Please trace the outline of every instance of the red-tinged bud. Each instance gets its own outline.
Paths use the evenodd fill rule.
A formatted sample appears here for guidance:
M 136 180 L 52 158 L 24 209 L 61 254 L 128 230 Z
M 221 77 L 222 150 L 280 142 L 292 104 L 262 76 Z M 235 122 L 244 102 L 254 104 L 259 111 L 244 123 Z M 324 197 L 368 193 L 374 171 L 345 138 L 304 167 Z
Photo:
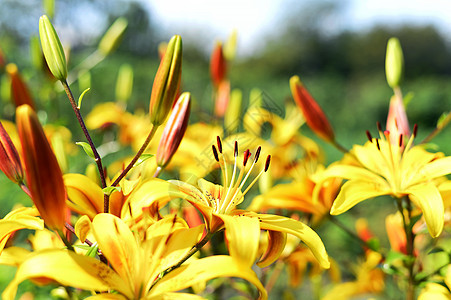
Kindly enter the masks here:
M 405 109 L 403 102 L 401 98 L 396 96 L 392 96 L 390 103 L 389 110 L 387 118 L 386 128 L 390 133 L 390 143 L 395 144 L 399 144 L 399 136 L 403 135 L 406 137 L 410 137 L 410 129 Z M 409 139 L 404 139 L 405 141 Z
M 53 152 L 35 112 L 29 105 L 22 105 L 16 109 L 16 122 L 21 143 L 22 149 L 22 155 L 25 168 L 26 180 L 33 201 L 46 225 L 52 229 L 61 230 L 65 227 L 66 214 L 67 210 L 65 201 L 66 193 L 62 174 L 56 158 Z
M 215 87 L 219 87 L 220 83 L 224 80 L 226 74 L 227 68 L 225 57 L 224 57 L 222 44 L 219 41 L 215 46 L 212 53 L 211 57 L 210 66 L 210 71 L 212 80 Z
M 333 130 L 326 116 L 323 111 L 318 104 L 309 93 L 300 80 L 298 76 L 293 76 L 290 80 L 290 86 L 293 97 L 296 103 L 301 110 L 306 120 L 307 124 L 313 132 L 325 140 L 329 142 L 333 142 L 335 138 Z
M 164 167 L 168 164 L 178 148 L 186 130 L 188 124 L 190 112 L 190 93 L 185 92 L 180 96 L 175 105 L 163 132 L 157 152 L 156 156 L 157 166 Z
M 220 118 L 224 117 L 225 113 L 226 113 L 230 98 L 230 82 L 226 80 L 221 82 L 218 88 L 216 93 L 215 106 L 215 113 L 216 117 Z
M 16 183 L 21 184 L 23 181 L 24 175 L 22 166 L 20 158 L 18 153 L 10 137 L 0 122 L 0 168 L 10 180 Z
M 177 35 L 172 37 L 168 44 L 165 54 L 161 62 L 154 80 L 150 102 L 150 118 L 153 125 L 158 126 L 164 122 L 172 107 L 180 84 L 181 77 L 182 55 L 182 41 L 180 36 Z
M 27 104 L 35 110 L 34 102 L 27 86 L 23 80 L 20 74 L 16 65 L 10 62 L 6 67 L 6 71 L 11 79 L 11 96 L 17 108 L 18 107 L 23 104 Z

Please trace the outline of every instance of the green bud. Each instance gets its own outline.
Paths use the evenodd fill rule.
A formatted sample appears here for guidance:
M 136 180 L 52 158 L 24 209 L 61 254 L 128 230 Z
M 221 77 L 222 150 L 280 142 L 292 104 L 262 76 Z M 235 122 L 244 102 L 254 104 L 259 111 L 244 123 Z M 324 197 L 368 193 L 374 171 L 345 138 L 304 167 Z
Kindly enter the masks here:
M 397 38 L 390 38 L 387 44 L 386 59 L 385 65 L 387 82 L 392 89 L 399 86 L 401 82 L 403 75 L 403 69 L 404 61 L 403 54 L 400 42 Z
M 128 25 L 128 21 L 125 18 L 121 17 L 115 20 L 115 21 L 109 28 L 102 38 L 99 44 L 98 48 L 101 53 L 106 56 L 112 53 L 116 49 L 119 44 L 124 33 Z
M 43 0 L 43 4 L 44 10 L 46 14 L 47 15 L 48 15 L 50 19 L 53 19 L 55 8 L 55 0 Z
M 116 99 L 122 103 L 126 103 L 129 99 L 132 93 L 133 83 L 133 78 L 134 76 L 132 67 L 128 64 L 124 64 L 122 65 L 121 65 L 118 72 L 118 76 L 116 84 Z
M 54 28 L 47 16 L 44 15 L 40 17 L 39 24 L 39 31 L 42 49 L 49 68 L 51 72 L 55 78 L 61 81 L 65 81 L 67 77 L 67 67 L 66 60 L 62 45 Z
M 179 88 L 181 77 L 182 53 L 182 40 L 179 35 L 175 35 L 169 42 L 164 56 L 162 59 L 156 75 L 153 84 L 150 102 L 150 116 L 151 122 L 154 126 L 158 126 L 164 123 L 168 114 L 171 109 Z
M 242 98 L 242 94 L 241 90 L 237 89 L 233 89 L 231 93 L 229 102 L 224 118 L 224 122 L 225 128 L 228 133 L 235 133 L 237 130 L 241 120 L 241 110 Z

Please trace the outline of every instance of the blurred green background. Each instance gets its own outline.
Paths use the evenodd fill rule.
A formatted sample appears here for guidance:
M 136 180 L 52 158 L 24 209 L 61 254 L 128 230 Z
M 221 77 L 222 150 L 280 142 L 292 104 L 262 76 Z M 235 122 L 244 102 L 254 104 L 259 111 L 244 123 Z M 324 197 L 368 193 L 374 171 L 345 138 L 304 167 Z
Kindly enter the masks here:
M 360 29 L 329 30 L 323 21 L 341 13 L 342 1 L 303 1 L 285 10 L 280 27 L 270 33 L 255 48 L 249 49 L 230 63 L 228 73 L 232 87 L 242 89 L 244 98 L 248 100 L 251 89 L 258 88 L 279 108 L 292 101 L 288 81 L 291 76 L 298 75 L 329 117 L 334 127 L 338 141 L 349 149 L 353 144 L 366 142 L 366 129 L 376 134 L 376 122 L 385 123 L 389 100 L 392 93 L 385 80 L 385 49 L 388 38 L 397 36 L 403 46 L 405 61 L 405 74 L 402 90 L 405 95 L 409 93 L 413 96 L 406 109 L 411 125 L 417 123 L 419 127 L 419 138 L 425 137 L 435 126 L 440 115 L 451 108 L 451 48 L 446 36 L 435 25 L 412 23 L 377 24 Z M 130 112 L 140 108 L 147 112 L 153 79 L 159 62 L 158 47 L 160 42 L 167 41 L 174 32 L 159 25 L 145 1 L 70 0 L 56 2 L 54 23 L 65 47 L 70 50 L 69 69 L 76 66 L 95 50 L 102 35 L 110 24 L 119 16 L 127 17 L 129 24 L 119 48 L 91 70 L 91 92 L 85 96 L 81 112 L 85 115 L 98 103 L 115 100 L 114 88 L 119 67 L 126 62 L 135 70 L 133 92 L 127 108 Z M 24 1 L 0 0 L 0 47 L 7 62 L 15 62 L 27 83 L 44 121 L 64 125 L 71 129 L 74 141 L 84 140 L 64 92 L 43 90 L 44 75 L 32 54 L 33 43 L 29 41 L 37 37 L 39 16 L 47 12 L 40 1 Z M 209 74 L 209 56 L 216 39 L 212 34 L 192 33 L 182 36 L 184 44 L 183 79 L 182 90 L 191 92 L 195 101 L 192 108 L 191 122 L 211 120 L 213 111 L 212 90 Z M 18 187 L 8 181 L 5 175 L 0 174 L 0 217 L 4 216 L 17 202 L 31 204 Z M 349 250 L 352 243 L 340 233 L 327 227 L 320 229 L 320 234 L 333 255 L 341 256 L 343 260 L 350 259 L 356 254 Z M 374 232 L 380 236 L 385 236 L 381 218 L 368 212 L 383 206 L 383 201 L 359 205 L 348 215 L 342 217 L 346 223 L 354 215 L 368 217 L 378 224 Z M 0 69 L 0 118 L 14 120 L 14 107 L 9 98 L 5 70 L 3 64 Z M 451 155 L 450 131 L 445 129 L 434 141 L 439 150 Z M 308 128 L 302 127 L 303 132 L 318 141 L 325 149 L 328 163 L 339 158 L 343 155 L 330 146 L 315 138 Z M 83 172 L 88 159 L 71 160 L 70 171 Z M 77 81 L 72 87 L 75 95 L 81 94 Z M 386 209 L 381 215 L 395 210 L 387 201 Z M 0 291 L 9 280 L 0 278 Z M 101 137 L 95 135 L 95 141 L 102 141 Z M 389 299 L 397 299 L 393 293 Z M 227 35 L 219 37 L 226 41 Z

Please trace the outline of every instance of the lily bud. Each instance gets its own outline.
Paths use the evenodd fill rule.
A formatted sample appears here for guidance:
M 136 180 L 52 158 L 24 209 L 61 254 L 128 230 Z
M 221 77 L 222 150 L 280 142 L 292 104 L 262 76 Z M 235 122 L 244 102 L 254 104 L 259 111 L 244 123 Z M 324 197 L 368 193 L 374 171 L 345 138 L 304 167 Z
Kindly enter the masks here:
M 393 37 L 394 38 L 390 38 L 387 44 L 386 55 L 385 67 L 386 71 L 386 78 L 389 85 L 392 88 L 398 87 L 400 85 L 403 75 L 403 70 L 404 60 L 401 45 L 398 39 Z
M 1 123 L 0 124 L 0 168 L 9 179 L 14 182 L 20 184 L 23 182 L 24 175 L 22 166 L 20 158 L 18 153 L 10 137 Z
M 10 62 L 6 67 L 6 71 L 10 77 L 11 83 L 11 97 L 17 107 L 24 104 L 27 104 L 35 110 L 34 102 L 27 86 L 23 80 L 20 74 L 16 65 Z
M 230 95 L 230 82 L 227 80 L 223 80 L 220 84 L 217 91 L 215 101 L 215 116 L 219 118 L 224 117 L 225 114 L 229 103 Z
M 121 17 L 115 20 L 115 21 L 109 28 L 104 35 L 99 43 L 98 49 L 102 54 L 106 56 L 112 53 L 116 49 L 119 44 L 128 25 L 128 21 L 125 18 Z
M 65 54 L 63 48 L 56 32 L 53 26 L 47 16 L 45 15 L 40 17 L 39 24 L 39 31 L 42 49 L 48 66 L 51 72 L 55 78 L 61 81 L 65 81 L 67 77 L 67 66 Z
M 186 130 L 188 123 L 190 112 L 190 93 L 184 92 L 178 99 L 173 109 L 168 121 L 166 125 L 160 141 L 156 156 L 156 162 L 159 167 L 164 167 L 168 164 L 178 148 Z
M 241 117 L 240 119 L 241 114 L 242 96 L 242 92 L 238 89 L 234 89 L 231 93 L 230 97 L 230 101 L 226 111 L 226 113 L 224 117 L 224 123 L 226 131 L 230 133 L 236 132 L 240 123 Z
M 405 141 L 410 137 L 410 129 L 407 116 L 405 109 L 404 104 L 401 98 L 396 96 L 392 96 L 390 102 L 386 125 L 386 130 L 390 131 L 390 142 L 393 144 L 399 144 L 400 135 L 404 135 L 403 143 L 401 147 L 403 146 Z
M 33 201 L 46 225 L 52 229 L 61 230 L 65 227 L 66 214 L 67 210 L 65 201 L 66 193 L 62 174 L 56 158 L 53 152 L 35 112 L 29 105 L 22 105 L 16 109 L 16 122 L 21 143 L 22 149 L 22 155 L 25 168 L 26 181 Z
M 210 66 L 210 71 L 212 80 L 215 87 L 218 87 L 225 77 L 227 67 L 223 52 L 222 45 L 219 41 L 215 46 L 212 53 L 211 57 Z
M 150 102 L 150 116 L 151 122 L 154 126 L 158 126 L 164 123 L 169 112 L 172 107 L 180 84 L 181 78 L 182 52 L 182 41 L 180 35 L 175 35 L 169 42 L 163 58 L 160 63 L 153 85 Z
M 298 76 L 293 76 L 290 80 L 290 86 L 293 97 L 296 103 L 301 110 L 306 120 L 307 124 L 313 132 L 325 140 L 331 143 L 335 139 L 333 130 L 326 116 L 318 104 L 309 93 L 300 80 Z

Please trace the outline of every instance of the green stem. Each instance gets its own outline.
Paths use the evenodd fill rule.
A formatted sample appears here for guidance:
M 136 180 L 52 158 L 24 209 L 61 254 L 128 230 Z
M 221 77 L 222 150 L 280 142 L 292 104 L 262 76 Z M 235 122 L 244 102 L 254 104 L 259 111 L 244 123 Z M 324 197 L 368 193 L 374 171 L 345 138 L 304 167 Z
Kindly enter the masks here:
M 342 223 L 333 216 L 332 215 L 328 215 L 329 220 L 349 235 L 349 236 L 353 238 L 357 241 L 362 245 L 362 247 L 368 248 L 372 248 L 363 240 L 355 233 L 348 228 Z
M 57 232 L 60 237 L 65 245 L 68 249 L 68 250 L 72 251 L 76 251 L 75 250 L 73 246 L 67 239 L 62 230 L 57 230 Z
M 156 126 L 152 125 L 151 131 L 149 133 L 146 139 L 141 147 L 132 160 L 122 172 L 119 176 L 111 185 L 112 186 L 117 186 L 122 179 L 123 179 L 143 153 L 149 144 L 156 132 L 158 128 L 158 126 Z
M 336 141 L 337 140 L 334 140 L 331 142 L 333 146 L 334 146 L 340 151 L 344 153 L 349 153 L 349 150 L 347 149 Z
M 445 120 L 442 121 L 440 126 L 435 128 L 427 137 L 423 139 L 420 144 L 428 143 L 429 142 L 446 127 L 451 121 L 451 113 L 448 113 L 448 114 L 445 119 Z

